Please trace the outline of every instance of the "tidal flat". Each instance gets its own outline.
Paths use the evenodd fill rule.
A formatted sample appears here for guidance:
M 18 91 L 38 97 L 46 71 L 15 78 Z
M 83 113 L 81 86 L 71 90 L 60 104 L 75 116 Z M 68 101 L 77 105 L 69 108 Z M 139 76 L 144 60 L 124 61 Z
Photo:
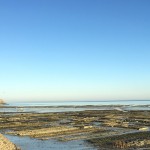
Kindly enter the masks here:
M 34 149 L 44 150 L 49 149 L 66 149 L 70 149 L 70 146 L 75 146 L 71 149 L 86 149 L 90 150 L 117 149 L 150 149 L 150 110 L 124 110 L 120 109 L 124 106 L 116 106 L 112 107 L 108 106 L 107 107 L 116 109 L 97 109 L 97 106 L 90 106 L 86 106 L 85 105 L 85 110 L 72 111 L 54 112 L 40 112 L 22 111 L 28 108 L 26 107 L 15 107 L 18 111 L 14 112 L 9 110 L 13 108 L 9 106 L 0 107 L 6 111 L 0 113 L 0 131 L 9 139 L 17 145 L 23 150 Z M 28 144 L 28 149 L 23 143 L 27 142 L 26 141 L 33 143 L 33 144 Z M 43 107 L 32 107 L 34 108 L 43 109 Z M 34 145 L 37 141 L 38 146 Z M 90 109 L 86 110 L 87 107 Z M 68 107 L 66 105 L 66 110 Z

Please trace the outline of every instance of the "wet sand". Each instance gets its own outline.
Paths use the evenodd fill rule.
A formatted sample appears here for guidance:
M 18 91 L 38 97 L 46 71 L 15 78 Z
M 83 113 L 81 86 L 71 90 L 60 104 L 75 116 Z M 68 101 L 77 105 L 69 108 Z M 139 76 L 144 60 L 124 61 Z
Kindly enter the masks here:
M 21 108 L 20 111 L 11 113 L 6 111 L 0 113 L 0 129 L 2 133 L 9 135 L 13 135 L 23 137 L 27 136 L 35 139 L 44 140 L 53 140 L 65 142 L 77 140 L 80 144 L 80 141 L 84 141 L 92 145 L 97 149 L 122 149 L 145 148 L 150 148 L 150 129 L 149 131 L 150 123 L 150 110 L 135 110 L 125 111 L 119 108 L 115 110 L 87 110 L 81 111 L 59 112 L 48 112 L 44 113 L 30 112 L 22 112 Z M 10 107 L 7 106 L 6 110 Z M 90 107 L 93 108 L 93 106 Z M 40 107 L 37 108 L 40 109 Z

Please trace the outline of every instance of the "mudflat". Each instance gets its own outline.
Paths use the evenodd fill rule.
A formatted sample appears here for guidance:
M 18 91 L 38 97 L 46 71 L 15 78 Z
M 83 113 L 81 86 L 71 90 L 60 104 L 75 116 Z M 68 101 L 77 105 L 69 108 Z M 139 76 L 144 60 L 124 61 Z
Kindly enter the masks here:
M 56 112 L 41 113 L 21 112 L 14 113 L 8 112 L 0 112 L 0 129 L 3 133 L 8 134 L 20 136 L 27 136 L 44 140 L 51 139 L 55 139 L 63 141 L 76 140 L 84 140 L 90 143 L 99 149 L 99 148 L 104 149 L 121 149 L 146 148 L 150 148 L 150 111 L 148 110 L 125 111 L 117 110 L 84 110 L 86 111 Z

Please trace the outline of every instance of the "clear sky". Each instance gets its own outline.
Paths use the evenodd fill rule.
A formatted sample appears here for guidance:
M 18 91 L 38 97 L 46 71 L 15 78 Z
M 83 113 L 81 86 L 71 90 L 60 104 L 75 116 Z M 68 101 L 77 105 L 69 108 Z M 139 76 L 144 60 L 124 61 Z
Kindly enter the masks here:
M 0 0 L 0 97 L 9 101 L 18 100 L 80 100 L 123 100 L 150 99 L 150 0 Z

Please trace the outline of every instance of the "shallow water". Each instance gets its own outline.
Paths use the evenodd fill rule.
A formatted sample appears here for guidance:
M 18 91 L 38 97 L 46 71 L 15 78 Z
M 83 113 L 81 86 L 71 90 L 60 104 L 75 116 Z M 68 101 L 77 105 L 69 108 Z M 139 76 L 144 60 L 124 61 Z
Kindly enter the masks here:
M 21 106 L 21 108 L 16 107 L 18 106 L 12 108 L 10 107 L 7 108 L 3 107 L 5 108 L 0 108 L 0 112 L 15 113 L 19 113 L 17 112 L 23 113 L 24 111 L 24 113 L 28 112 L 32 113 L 36 112 L 34 113 L 39 113 L 56 112 L 67 112 L 76 111 L 93 110 L 118 110 L 122 111 L 121 110 L 125 111 L 132 110 L 150 110 L 150 105 L 139 105 L 135 106 L 129 105 L 120 106 L 116 105 L 113 106 L 109 105 L 111 106 L 107 105 L 109 106 L 89 106 L 81 107 L 83 106 L 79 107 L 81 106 L 76 107 L 72 106 L 66 107 L 65 106 L 59 107 L 53 107 L 47 108 L 49 107 L 40 106 L 37 108 L 32 107 L 28 106 L 24 107 L 25 106 Z
M 95 106 L 100 105 L 131 105 L 135 106 L 136 104 L 136 106 L 141 105 L 150 105 L 150 100 L 115 100 L 99 101 L 62 101 L 52 102 L 54 101 L 46 102 L 42 102 L 42 99 L 41 102 L 11 102 L 10 101 L 9 106 L 67 106 L 71 105 L 78 106 L 93 105 L 97 105 Z
M 116 108 L 114 107 L 118 107 L 124 110 L 150 110 L 150 100 L 115 100 L 117 101 L 112 100 L 110 101 L 67 101 L 61 102 L 63 101 L 51 102 L 16 102 L 18 103 L 14 102 L 10 103 L 6 106 L 14 107 L 14 108 L 2 108 L 1 107 L 0 112 L 37 112 L 41 113 L 50 112 L 58 112 L 75 111 L 94 110 L 112 110 Z M 41 108 L 34 108 L 35 106 L 39 106 Z M 17 108 L 18 107 L 25 107 L 21 109 L 23 110 Z M 49 105 L 49 108 L 45 108 L 48 107 Z M 16 106 L 16 109 L 15 107 Z
M 93 145 L 88 144 L 88 143 L 81 140 L 77 140 L 66 142 L 62 142 L 55 140 L 40 140 L 27 137 L 22 137 L 9 135 L 5 135 L 8 139 L 21 148 L 21 150 L 98 150 L 94 147 L 91 146 Z
M 95 108 L 80 108 L 68 107 L 70 108 L 66 107 L 68 108 L 63 107 L 59 108 L 53 107 L 55 108 L 46 108 L 42 107 L 38 108 L 32 108 L 28 107 L 20 109 L 19 110 L 16 106 L 16 108 L 0 108 L 0 112 L 34 112 L 38 113 L 53 112 L 62 112 L 73 111 L 77 111 L 92 110 L 98 110 Z

